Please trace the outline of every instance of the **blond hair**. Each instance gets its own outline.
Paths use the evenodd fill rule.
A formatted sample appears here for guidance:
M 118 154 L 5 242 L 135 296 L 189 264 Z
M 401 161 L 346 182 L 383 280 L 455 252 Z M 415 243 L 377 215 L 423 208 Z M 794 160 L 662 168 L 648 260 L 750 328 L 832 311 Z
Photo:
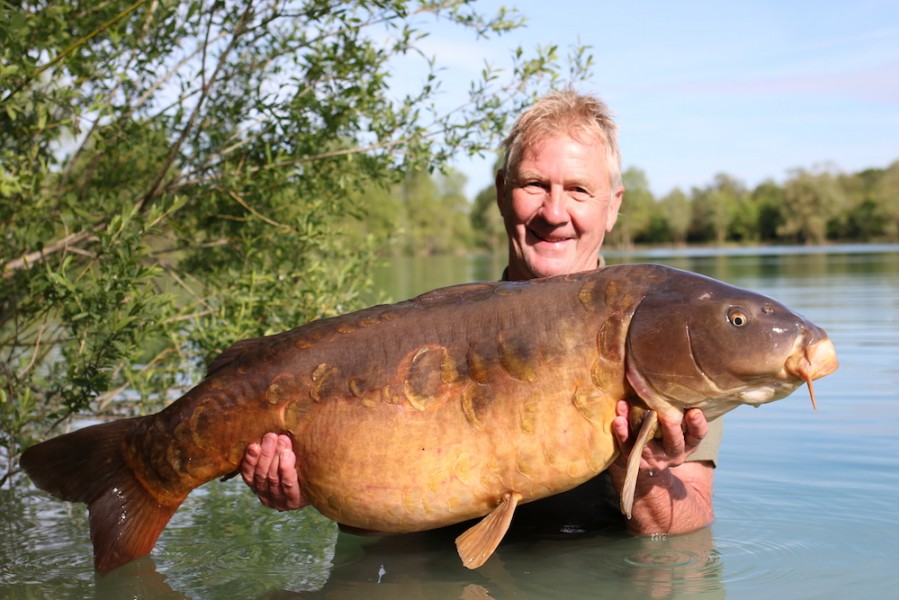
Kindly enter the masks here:
M 504 153 L 503 170 L 506 175 L 506 190 L 512 184 L 508 176 L 518 164 L 527 148 L 531 148 L 555 135 L 566 134 L 582 142 L 600 141 L 605 149 L 612 197 L 622 185 L 620 155 L 617 139 L 618 129 L 606 104 L 597 97 L 569 89 L 550 93 L 539 100 L 519 116 L 502 145 Z

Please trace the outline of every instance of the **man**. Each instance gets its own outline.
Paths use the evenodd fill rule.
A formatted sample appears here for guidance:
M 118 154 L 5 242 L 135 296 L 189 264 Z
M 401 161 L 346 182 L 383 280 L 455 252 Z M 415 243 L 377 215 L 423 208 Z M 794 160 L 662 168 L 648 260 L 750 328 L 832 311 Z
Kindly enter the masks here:
M 509 263 L 503 279 L 525 280 L 598 268 L 604 235 L 615 225 L 624 190 L 621 179 L 616 127 L 605 105 L 594 97 L 566 91 L 549 94 L 521 115 L 503 144 L 505 160 L 495 179 L 497 201 L 508 234 Z M 693 408 L 685 414 L 682 431 L 680 424 L 663 425 L 662 440 L 650 443 L 643 452 L 632 517 L 626 524 L 631 531 L 641 535 L 685 533 L 706 526 L 713 520 L 712 487 L 720 424 L 698 454 L 697 448 L 710 431 L 702 412 Z M 622 453 L 606 472 L 575 490 L 519 507 L 513 526 L 522 525 L 565 532 L 582 531 L 601 521 L 599 514 L 612 505 L 623 487 L 626 458 L 633 443 L 628 427 L 628 403 L 621 401 L 611 428 Z M 255 491 L 264 505 L 282 510 L 305 506 L 295 470 L 296 460 L 289 437 L 269 433 L 260 444 L 249 445 L 241 470 L 245 482 Z

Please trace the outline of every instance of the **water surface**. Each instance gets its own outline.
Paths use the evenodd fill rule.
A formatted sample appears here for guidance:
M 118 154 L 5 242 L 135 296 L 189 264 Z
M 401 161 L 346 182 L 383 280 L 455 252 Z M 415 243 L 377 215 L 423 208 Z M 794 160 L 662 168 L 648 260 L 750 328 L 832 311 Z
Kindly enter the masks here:
M 473 572 L 460 567 L 450 536 L 404 536 L 368 539 L 345 535 L 312 510 L 281 514 L 263 508 L 241 482 L 213 483 L 194 493 L 176 514 L 151 555 L 100 579 L 94 575 L 84 506 L 61 503 L 30 489 L 0 490 L 0 598 L 404 598 L 779 598 L 884 598 L 897 596 L 899 551 L 896 509 L 899 504 L 899 246 L 830 248 L 660 252 L 607 256 L 609 262 L 661 262 L 703 273 L 774 296 L 828 330 L 842 362 L 838 372 L 816 383 L 818 410 L 814 413 L 803 389 L 785 400 L 756 409 L 742 407 L 727 416 L 715 489 L 716 523 L 698 533 L 664 538 L 635 538 L 616 528 L 586 536 L 508 539 L 485 567 Z M 475 257 L 404 260 L 378 277 L 393 273 L 387 294 L 398 300 L 434 287 L 475 279 L 495 279 L 503 267 L 500 258 Z

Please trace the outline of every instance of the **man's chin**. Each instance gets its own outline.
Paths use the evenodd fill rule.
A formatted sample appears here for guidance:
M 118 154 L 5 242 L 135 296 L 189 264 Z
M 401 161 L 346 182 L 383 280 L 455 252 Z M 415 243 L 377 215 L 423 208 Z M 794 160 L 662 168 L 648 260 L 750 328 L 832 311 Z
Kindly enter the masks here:
M 555 257 L 537 256 L 528 261 L 529 270 L 534 277 L 548 277 L 572 272 L 574 263 L 569 257 Z

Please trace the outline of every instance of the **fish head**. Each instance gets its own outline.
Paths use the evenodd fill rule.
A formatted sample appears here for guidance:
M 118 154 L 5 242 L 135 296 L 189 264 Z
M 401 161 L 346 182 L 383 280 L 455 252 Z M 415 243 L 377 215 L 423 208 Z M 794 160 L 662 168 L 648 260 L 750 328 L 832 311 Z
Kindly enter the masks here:
M 634 312 L 628 333 L 626 359 L 627 377 L 636 394 L 663 419 L 678 419 L 687 408 L 700 408 L 709 421 L 742 404 L 757 406 L 786 397 L 803 384 L 808 385 L 813 407 L 815 403 L 812 381 L 833 372 L 838 365 L 834 346 L 823 329 L 769 297 L 696 274 L 671 269 L 670 273 L 650 287 Z

